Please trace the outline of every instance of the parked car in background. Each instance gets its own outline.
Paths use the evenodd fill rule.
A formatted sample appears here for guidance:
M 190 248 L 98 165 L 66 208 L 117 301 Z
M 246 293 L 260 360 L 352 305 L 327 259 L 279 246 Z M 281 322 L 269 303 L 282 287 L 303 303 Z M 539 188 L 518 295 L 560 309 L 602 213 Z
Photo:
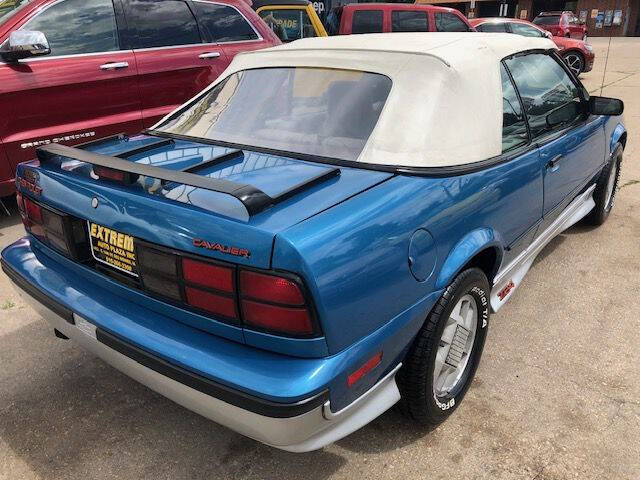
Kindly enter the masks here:
M 574 74 L 578 75 L 592 70 L 595 58 L 595 54 L 592 46 L 581 40 L 564 37 L 553 36 L 549 31 L 545 30 L 530 22 L 523 20 L 500 17 L 495 18 L 479 18 L 470 20 L 470 24 L 478 31 L 483 32 L 510 33 L 532 37 L 546 37 L 551 39 L 555 43 L 559 50 L 560 54 Z
M 327 36 L 327 33 L 312 3 L 307 0 L 257 0 L 252 3 L 252 7 L 265 22 L 278 36 L 282 42 L 288 42 L 303 38 Z
M 276 48 L 239 55 L 215 83 L 141 135 L 108 138 L 76 148 L 50 144 L 37 149 L 39 162 L 19 164 L 17 201 L 27 234 L 1 252 L 1 266 L 20 293 L 52 326 L 59 338 L 70 338 L 129 375 L 184 406 L 245 435 L 287 451 L 316 450 L 355 431 L 401 400 L 412 424 L 437 425 L 459 407 L 480 362 L 491 315 L 513 295 L 538 254 L 553 237 L 584 217 L 593 225 L 603 224 L 613 207 L 626 136 L 620 100 L 591 96 L 567 68 L 550 39 L 507 35 L 452 33 L 406 33 L 301 39 Z
M 550 32 L 555 36 L 574 38 L 586 41 L 588 30 L 586 24 L 580 22 L 579 18 L 572 11 L 563 11 L 561 12 L 541 12 L 533 21 L 533 23 Z
M 194 1 L 166 0 L 90 0 L 17 0 L 13 9 L 5 11 L 0 21 L 0 197 L 13 193 L 16 164 L 35 157 L 35 146 L 51 143 L 75 144 L 117 133 L 133 133 L 149 126 L 210 84 L 223 71 L 238 52 L 276 45 L 280 42 L 272 31 L 243 0 Z
M 371 33 L 410 32 L 465 32 L 473 30 L 465 16 L 455 9 L 428 5 L 416 4 L 388 3 L 359 3 L 346 5 L 334 8 L 327 16 L 327 30 L 330 35 L 341 35 Z

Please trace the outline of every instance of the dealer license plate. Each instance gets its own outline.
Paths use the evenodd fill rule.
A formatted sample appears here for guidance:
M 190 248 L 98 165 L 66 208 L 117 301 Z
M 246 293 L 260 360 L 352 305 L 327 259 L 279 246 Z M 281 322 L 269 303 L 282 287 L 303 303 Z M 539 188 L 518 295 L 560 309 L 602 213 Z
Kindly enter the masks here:
M 98 261 L 111 267 L 136 277 L 138 276 L 135 251 L 135 240 L 133 236 L 119 232 L 107 227 L 92 222 L 88 222 L 90 245 L 93 258 Z

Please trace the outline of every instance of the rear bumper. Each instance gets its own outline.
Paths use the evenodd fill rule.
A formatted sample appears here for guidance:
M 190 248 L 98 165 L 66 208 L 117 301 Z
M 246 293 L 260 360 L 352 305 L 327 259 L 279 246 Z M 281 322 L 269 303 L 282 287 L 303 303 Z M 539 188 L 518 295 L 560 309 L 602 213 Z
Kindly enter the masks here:
M 51 326 L 127 375 L 181 405 L 237 432 L 272 446 L 289 451 L 304 452 L 321 448 L 355 431 L 381 414 L 398 401 L 400 396 L 395 380 L 398 365 L 355 401 L 340 411 L 332 412 L 326 391 L 293 403 L 286 404 L 268 401 L 228 387 L 172 364 L 98 327 L 42 291 L 19 274 L 3 258 L 1 267 L 9 277 L 17 291 Z

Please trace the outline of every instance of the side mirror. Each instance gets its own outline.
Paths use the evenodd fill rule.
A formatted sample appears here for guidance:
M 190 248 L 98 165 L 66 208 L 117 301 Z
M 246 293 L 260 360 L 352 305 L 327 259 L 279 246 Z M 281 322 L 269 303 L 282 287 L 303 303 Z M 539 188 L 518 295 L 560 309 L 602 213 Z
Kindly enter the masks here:
M 7 42 L 0 53 L 2 57 L 9 61 L 17 61 L 21 59 L 36 56 L 46 55 L 51 53 L 50 47 L 45 35 L 39 31 L 17 30 L 11 33 Z
M 617 116 L 622 114 L 624 110 L 624 105 L 623 101 L 618 99 L 605 97 L 591 96 L 589 99 L 589 111 L 591 114 L 598 115 Z
M 580 111 L 580 103 L 576 102 L 569 102 L 555 109 L 549 113 L 546 117 L 546 125 L 550 128 L 572 121 L 579 115 Z
M 551 32 L 547 31 L 545 31 L 545 35 L 548 39 L 552 39 L 553 38 L 553 34 Z

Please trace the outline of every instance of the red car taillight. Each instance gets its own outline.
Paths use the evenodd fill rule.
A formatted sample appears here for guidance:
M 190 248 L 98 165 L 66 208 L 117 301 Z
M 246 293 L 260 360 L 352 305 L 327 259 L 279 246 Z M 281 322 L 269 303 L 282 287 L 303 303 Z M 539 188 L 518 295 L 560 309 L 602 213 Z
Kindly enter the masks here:
M 284 276 L 273 273 L 263 273 L 192 256 L 185 256 L 178 252 L 139 244 L 137 250 L 137 259 L 142 285 L 145 290 L 185 304 L 202 312 L 212 314 L 218 319 L 250 328 L 281 335 L 310 337 L 319 334 L 310 304 L 306 300 L 301 284 L 294 277 Z

